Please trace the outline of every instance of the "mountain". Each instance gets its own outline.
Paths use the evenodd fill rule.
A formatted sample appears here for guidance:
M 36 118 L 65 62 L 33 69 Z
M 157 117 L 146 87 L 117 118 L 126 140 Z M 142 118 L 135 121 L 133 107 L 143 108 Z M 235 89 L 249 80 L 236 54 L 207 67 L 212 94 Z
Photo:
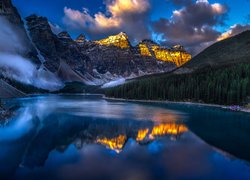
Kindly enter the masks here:
M 8 98 L 17 97 L 21 97 L 25 96 L 25 94 L 15 88 L 4 81 L 0 79 L 0 98 Z
M 7 52 L 1 52 L 8 50 L 9 52 L 6 53 L 10 53 L 14 53 L 22 56 L 31 59 L 33 63 L 38 64 L 40 63 L 38 58 L 37 56 L 37 52 L 35 48 L 31 42 L 26 32 L 24 27 L 24 23 L 21 18 L 17 10 L 13 5 L 11 1 L 12 0 L 1 0 L 0 3 L 0 19 L 2 27 L 1 35 L 0 52 L 1 55 L 3 55 L 1 53 L 5 53 Z M 6 67 L 2 66 L 0 66 L 0 98 L 4 98 L 21 97 L 25 95 L 24 93 L 23 93 L 15 87 L 14 87 L 8 83 L 5 77 L 5 73 Z M 7 40 L 3 38 L 7 35 L 5 34 L 3 37 L 2 33 L 7 33 L 8 38 L 12 40 L 15 40 L 15 42 L 4 42 Z M 8 36 L 8 33 L 13 30 L 14 28 L 17 33 L 18 34 L 11 34 L 11 37 Z M 20 41 L 22 45 L 21 49 L 18 44 L 16 44 Z M 13 44 L 13 47 L 9 47 L 10 45 L 8 44 Z M 3 60 L 1 57 L 1 61 Z
M 191 55 L 187 53 L 183 47 L 178 45 L 171 48 L 162 47 L 156 43 L 150 40 L 144 40 L 135 46 L 132 46 L 126 33 L 122 32 L 116 35 L 110 36 L 104 39 L 93 41 L 87 40 L 82 33 L 77 39 L 72 39 L 70 35 L 65 31 L 55 35 L 52 31 L 47 18 L 35 15 L 31 15 L 25 18 L 26 23 L 23 22 L 17 10 L 13 5 L 10 0 L 0 0 L 0 17 L 4 17 L 11 25 L 12 32 L 21 42 L 21 46 L 25 51 L 16 52 L 8 51 L 0 49 L 0 53 L 7 53 L 8 57 L 12 57 L 16 59 L 22 59 L 24 63 L 27 60 L 33 64 L 26 63 L 30 67 L 21 67 L 21 62 L 17 63 L 14 68 L 8 62 L 6 68 L 6 62 L 2 62 L 1 69 L 0 78 L 8 84 L 14 86 L 13 88 L 22 87 L 27 93 L 35 89 L 37 93 L 41 89 L 53 90 L 61 86 L 61 83 L 79 82 L 91 86 L 96 86 L 115 81 L 126 79 L 130 79 L 150 74 L 160 73 L 172 71 L 187 62 L 191 59 Z M 28 87 L 23 87 L 20 83 L 25 83 L 29 83 Z M 27 77 L 23 78 L 25 72 L 29 72 Z M 13 46 L 17 43 L 13 42 L 11 43 Z M 15 79 L 12 83 L 11 79 L 14 77 Z M 39 85 L 40 81 L 45 84 Z M 13 41 L 11 39 L 3 41 Z M 56 80 L 56 83 L 50 82 Z M 33 85 L 37 88 L 30 87 Z M 6 58 L 6 54 L 2 58 Z M 33 73 L 34 77 L 31 77 Z
M 51 90 L 51 91 L 56 90 L 63 87 L 63 85 L 57 77 L 51 72 L 43 66 L 43 58 L 39 51 L 31 40 L 29 34 L 26 30 L 26 27 L 19 14 L 16 8 L 15 8 L 10 0 L 0 0 L 0 23 L 2 26 L 0 30 L 1 41 L 0 42 L 0 76 L 1 84 L 0 86 L 1 98 L 19 97 L 25 95 L 21 91 L 28 93 L 35 93 L 44 92 L 44 89 Z
M 90 41 L 86 40 L 85 36 L 81 34 L 77 39 L 73 40 L 67 32 L 62 32 L 57 35 L 53 34 L 46 18 L 34 15 L 32 15 L 26 18 L 28 29 L 33 42 L 39 50 L 42 55 L 45 59 L 44 66 L 51 71 L 59 74 L 64 81 L 68 82 L 77 80 L 92 85 L 99 85 L 122 78 L 132 78 L 149 74 L 171 71 L 191 59 L 191 54 L 186 53 L 184 49 L 180 50 L 176 49 L 168 49 L 161 47 L 155 43 L 155 46 L 151 47 L 144 41 L 134 47 L 132 46 L 126 33 L 122 32 L 116 35 L 110 36 L 104 39 L 96 41 Z M 146 49 L 152 52 L 149 56 L 142 52 Z M 67 65 L 68 71 L 64 70 Z M 74 77 L 71 76 L 75 73 Z
M 186 63 L 183 67 L 177 70 L 176 73 L 179 73 L 192 72 L 199 69 L 203 69 L 207 67 L 218 67 L 233 64 L 248 62 L 250 62 L 250 30 L 249 30 L 235 36 L 218 42 L 209 47 L 200 53 L 196 56 L 190 61 Z
M 249 101 L 250 93 L 250 31 L 246 31 L 236 36 L 219 42 L 209 47 L 184 65 L 172 73 L 167 73 L 159 75 L 152 75 L 139 78 L 130 81 L 123 85 L 113 88 L 107 89 L 105 94 L 109 97 L 129 99 L 160 100 L 182 101 L 229 105 L 243 105 Z
M 151 40 L 143 40 L 142 42 L 138 44 L 138 47 L 141 53 L 141 55 L 146 56 L 152 57 L 158 60 L 166 62 L 170 62 L 174 63 L 177 67 L 179 67 L 191 60 L 191 55 L 188 53 L 186 51 L 184 47 L 180 45 L 177 45 L 169 49 L 161 46 Z
M 17 10 L 13 5 L 11 1 L 12 0 L 1 0 L 0 3 L 0 18 L 2 18 L 7 19 L 10 24 L 12 24 L 15 29 L 18 33 L 18 38 L 22 41 L 23 47 L 22 46 L 22 51 L 18 53 L 25 57 L 32 59 L 33 62 L 37 64 L 39 64 L 40 63 L 37 56 L 38 55 L 36 50 L 29 38 L 27 33 L 26 32 L 24 27 L 24 23 L 21 18 Z M 23 49 L 24 47 L 24 51 Z
M 48 22 L 47 18 L 34 15 L 32 15 L 26 18 L 28 28 L 31 38 L 33 42 L 44 58 L 44 64 L 47 69 L 53 72 L 57 71 L 60 65 L 61 60 L 65 61 L 69 65 L 74 69 L 84 73 L 90 65 L 89 63 L 89 58 L 80 53 L 79 47 L 77 45 L 70 37 L 67 33 L 63 33 L 59 34 L 59 37 L 53 34 Z

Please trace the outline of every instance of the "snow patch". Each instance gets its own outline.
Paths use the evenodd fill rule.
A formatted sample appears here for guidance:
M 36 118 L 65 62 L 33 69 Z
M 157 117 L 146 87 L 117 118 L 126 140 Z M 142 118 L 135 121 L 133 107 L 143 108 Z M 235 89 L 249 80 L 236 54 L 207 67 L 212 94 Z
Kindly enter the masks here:
M 127 81 L 126 80 L 125 78 L 123 78 L 113 81 L 107 83 L 102 86 L 103 89 L 108 88 L 110 88 L 118 86 L 123 84 Z

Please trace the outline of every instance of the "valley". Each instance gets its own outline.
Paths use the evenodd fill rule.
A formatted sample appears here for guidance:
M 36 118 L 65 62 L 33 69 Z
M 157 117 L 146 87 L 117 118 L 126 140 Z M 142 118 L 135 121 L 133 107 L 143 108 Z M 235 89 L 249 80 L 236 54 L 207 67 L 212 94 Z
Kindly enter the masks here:
M 41 179 L 70 180 L 75 179 L 98 180 L 102 179 L 119 180 L 214 179 L 250 179 L 250 27 L 249 14 L 245 7 L 250 7 L 249 1 L 197 0 L 103 0 L 79 1 L 57 0 L 50 1 L 38 0 L 21 1 L 17 0 L 0 0 L 0 179 Z

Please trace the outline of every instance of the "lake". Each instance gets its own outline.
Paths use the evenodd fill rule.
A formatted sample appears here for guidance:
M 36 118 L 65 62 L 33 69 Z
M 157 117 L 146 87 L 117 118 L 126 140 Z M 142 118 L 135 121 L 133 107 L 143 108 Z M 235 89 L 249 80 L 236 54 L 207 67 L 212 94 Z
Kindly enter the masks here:
M 250 179 L 250 114 L 239 112 L 233 112 L 219 108 L 194 105 L 156 103 L 128 102 L 106 100 L 97 95 L 42 95 L 19 99 L 4 100 L 4 105 L 15 109 L 15 114 L 8 124 L 0 126 L 0 179 L 6 178 L 15 179 L 98 179 L 131 180 L 164 179 Z

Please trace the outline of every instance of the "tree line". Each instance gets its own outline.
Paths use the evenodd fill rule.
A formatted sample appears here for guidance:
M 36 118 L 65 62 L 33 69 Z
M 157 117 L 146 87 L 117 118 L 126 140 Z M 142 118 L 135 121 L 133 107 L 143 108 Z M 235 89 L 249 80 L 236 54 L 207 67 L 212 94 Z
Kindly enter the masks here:
M 104 92 L 107 97 L 121 98 L 128 99 L 151 100 L 159 100 L 182 101 L 187 101 L 217 104 L 231 105 L 235 104 L 239 105 L 245 103 L 246 103 L 248 96 L 250 96 L 250 64 L 244 64 L 232 65 L 227 67 L 219 68 L 207 68 L 194 73 L 188 74 L 169 74 L 161 75 L 153 77 L 148 77 L 133 81 L 117 87 L 108 89 Z

